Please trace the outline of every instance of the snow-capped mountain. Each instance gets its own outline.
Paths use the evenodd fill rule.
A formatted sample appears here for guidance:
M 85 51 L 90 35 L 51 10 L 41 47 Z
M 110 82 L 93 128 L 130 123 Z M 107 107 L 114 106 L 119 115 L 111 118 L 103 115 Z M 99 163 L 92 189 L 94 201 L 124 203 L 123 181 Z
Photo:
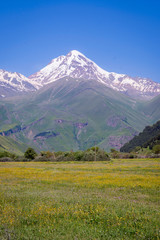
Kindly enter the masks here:
M 39 86 L 39 88 L 43 86 L 53 82 L 59 79 L 67 76 L 78 79 L 91 79 L 96 80 L 101 83 L 115 90 L 120 91 L 132 97 L 153 97 L 160 94 L 160 84 L 152 81 L 152 80 L 145 78 L 136 77 L 136 78 L 131 77 L 125 74 L 119 74 L 112 72 L 108 72 L 99 67 L 99 66 L 79 52 L 75 50 L 70 52 L 65 56 L 61 56 L 54 59 L 45 67 L 38 72 L 30 76 L 29 78 L 34 84 Z
M 37 85 L 31 80 L 19 73 L 15 72 L 10 72 L 0 69 L 0 98 L 7 97 L 13 96 L 18 94 L 16 93 L 22 93 L 31 91 L 35 91 L 37 89 Z
M 131 77 L 125 74 L 119 74 L 112 72 L 105 71 L 101 68 L 95 63 L 86 57 L 81 53 L 75 50 L 73 50 L 65 56 L 60 56 L 54 59 L 45 67 L 38 72 L 32 75 L 28 78 L 16 72 L 12 73 L 4 70 L 0 70 L 0 98 L 4 97 L 13 96 L 18 94 L 37 90 L 48 84 L 63 78 L 66 77 L 75 78 L 73 79 L 93 80 L 97 81 L 101 84 L 113 89 L 124 93 L 134 98 L 151 98 L 159 94 L 160 94 L 160 83 L 153 82 L 152 80 L 145 78 L 136 77 L 136 78 Z

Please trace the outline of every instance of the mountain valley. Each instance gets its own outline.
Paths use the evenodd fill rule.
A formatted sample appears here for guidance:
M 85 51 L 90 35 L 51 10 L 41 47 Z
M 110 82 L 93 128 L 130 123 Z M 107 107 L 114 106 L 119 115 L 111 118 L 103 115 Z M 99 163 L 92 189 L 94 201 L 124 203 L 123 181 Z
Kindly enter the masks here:
M 106 150 L 113 148 L 119 149 L 141 131 L 146 125 L 150 125 L 160 119 L 160 112 L 159 108 L 160 100 L 160 84 L 147 79 L 135 78 L 131 78 L 126 75 L 107 72 L 99 67 L 93 62 L 77 51 L 72 51 L 65 56 L 62 56 L 55 59 L 48 65 L 40 71 L 27 78 L 15 73 L 13 76 L 3 74 L 0 80 L 3 85 L 0 85 L 0 92 L 1 96 L 0 105 L 0 135 L 14 139 L 19 142 L 32 146 L 38 151 L 47 150 L 62 151 L 79 149 L 84 150 L 92 146 L 97 145 Z M 3 79 L 7 81 L 5 86 Z M 18 78 L 17 83 L 14 78 Z

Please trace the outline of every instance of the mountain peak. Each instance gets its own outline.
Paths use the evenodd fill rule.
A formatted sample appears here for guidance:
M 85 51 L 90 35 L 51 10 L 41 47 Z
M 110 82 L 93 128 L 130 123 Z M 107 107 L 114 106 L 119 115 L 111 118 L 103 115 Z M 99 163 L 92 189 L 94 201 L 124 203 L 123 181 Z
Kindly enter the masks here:
M 61 56 L 52 60 L 50 64 L 49 64 L 38 72 L 30 76 L 29 78 L 41 87 L 65 77 L 70 77 L 76 79 L 90 80 L 94 80 L 100 82 L 108 87 L 113 89 L 124 93 L 130 96 L 135 98 L 139 97 L 141 98 L 146 97 L 150 98 L 159 94 L 160 92 L 160 84 L 145 78 L 134 78 L 129 76 L 125 74 L 120 74 L 112 72 L 108 72 L 99 67 L 99 66 L 80 52 L 76 50 L 72 50 L 65 56 Z
M 80 55 L 84 56 L 82 53 L 76 50 L 73 50 L 69 52 L 66 56 L 72 56 L 70 55 L 74 56 L 78 56 Z

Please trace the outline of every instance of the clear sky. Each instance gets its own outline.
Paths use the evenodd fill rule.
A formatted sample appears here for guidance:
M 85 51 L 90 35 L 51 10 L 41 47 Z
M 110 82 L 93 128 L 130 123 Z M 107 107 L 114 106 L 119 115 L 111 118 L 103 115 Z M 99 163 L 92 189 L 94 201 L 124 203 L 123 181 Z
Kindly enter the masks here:
M 148 77 L 155 81 L 160 82 L 160 0 L 80 0 L 15 0 L 0 0 L 0 68 L 6 70 L 19 72 L 27 76 L 39 70 L 50 62 L 54 58 L 60 55 L 65 55 L 70 51 L 75 49 L 81 52 L 89 58 L 94 61 L 101 67 L 108 71 L 113 71 L 119 73 L 125 73 L 131 76 L 135 76 Z

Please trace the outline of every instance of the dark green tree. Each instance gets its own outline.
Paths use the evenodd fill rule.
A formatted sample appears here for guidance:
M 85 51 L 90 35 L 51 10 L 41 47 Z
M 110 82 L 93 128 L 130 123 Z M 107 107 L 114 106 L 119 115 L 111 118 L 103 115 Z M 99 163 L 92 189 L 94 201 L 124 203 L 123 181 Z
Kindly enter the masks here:
M 24 154 L 24 156 L 25 158 L 33 160 L 37 155 L 37 154 L 33 148 L 28 148 Z

